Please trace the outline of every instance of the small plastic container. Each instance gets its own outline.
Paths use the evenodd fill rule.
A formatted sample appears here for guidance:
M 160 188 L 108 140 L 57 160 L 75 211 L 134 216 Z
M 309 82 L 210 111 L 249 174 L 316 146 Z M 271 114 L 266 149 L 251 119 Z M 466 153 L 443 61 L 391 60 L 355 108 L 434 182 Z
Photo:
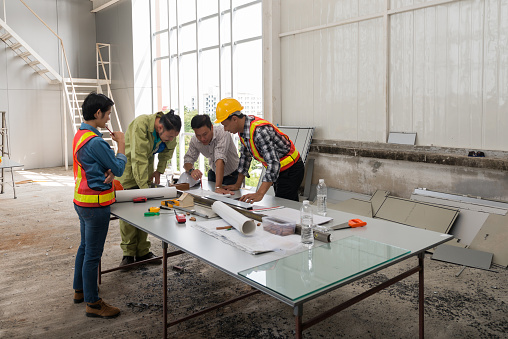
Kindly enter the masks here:
M 274 234 L 281 236 L 291 235 L 295 233 L 296 223 L 293 221 L 278 217 L 268 216 L 264 216 L 266 217 L 262 217 L 262 221 L 263 229 L 268 232 Z

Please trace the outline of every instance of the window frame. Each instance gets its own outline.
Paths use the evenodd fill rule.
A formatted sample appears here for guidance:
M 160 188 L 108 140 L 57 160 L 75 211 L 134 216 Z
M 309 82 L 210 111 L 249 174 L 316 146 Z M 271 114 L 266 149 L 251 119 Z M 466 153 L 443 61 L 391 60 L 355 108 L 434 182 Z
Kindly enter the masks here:
M 228 95 L 233 97 L 237 96 L 235 70 L 235 47 L 242 44 L 262 39 L 262 34 L 239 40 L 234 40 L 235 12 L 258 4 L 262 5 L 262 0 L 253 1 L 233 7 L 234 0 L 229 0 L 229 7 L 221 11 L 221 0 L 217 0 L 217 12 L 200 17 L 198 17 L 198 0 L 194 0 L 194 19 L 186 22 L 179 22 L 178 10 L 180 5 L 190 0 L 150 0 L 151 33 L 152 101 L 153 110 L 157 111 L 162 104 L 162 84 L 165 82 L 169 84 L 169 108 L 175 109 L 175 113 L 180 116 L 184 126 L 185 115 L 182 85 L 182 56 L 194 53 L 196 58 L 196 111 L 202 115 L 205 104 L 201 97 L 200 78 L 202 66 L 200 60 L 203 51 L 218 50 L 218 100 Z M 199 38 L 201 22 L 217 17 L 217 38 L 218 44 L 201 48 Z M 178 138 L 179 156 L 178 161 L 175 152 L 171 161 L 172 172 L 182 172 L 184 163 L 183 159 L 186 151 L 185 146 L 185 135 L 193 136 L 194 132 L 186 132 L 183 127 Z M 181 29 L 192 24 L 196 25 L 195 45 L 196 49 L 181 52 Z M 164 29 L 156 30 L 162 21 L 156 12 L 156 8 L 160 2 L 164 2 L 167 13 Z M 169 80 L 159 81 L 164 75 L 160 74 L 160 60 L 169 59 L 168 72 L 167 76 Z M 164 43 L 168 48 L 168 53 L 163 55 L 158 49 L 160 45 L 159 39 L 167 32 L 168 41 Z M 229 42 L 223 43 L 221 36 L 223 25 L 229 25 Z M 223 86 L 223 67 L 230 66 L 228 86 Z M 204 157 L 200 154 L 199 161 L 199 169 L 205 174 Z M 223 53 L 229 53 L 229 65 L 223 65 Z M 173 9 L 176 20 L 175 25 L 170 25 L 172 11 Z M 176 89 L 178 102 L 175 103 L 172 93 Z M 176 76 L 177 89 L 171 88 L 175 85 L 171 79 Z M 263 92 L 261 88 L 260 92 L 261 108 L 263 103 Z M 176 74 L 174 74 L 172 64 L 176 61 Z M 172 43 L 172 39 L 176 39 L 176 52 Z M 235 136 L 234 140 L 238 141 Z

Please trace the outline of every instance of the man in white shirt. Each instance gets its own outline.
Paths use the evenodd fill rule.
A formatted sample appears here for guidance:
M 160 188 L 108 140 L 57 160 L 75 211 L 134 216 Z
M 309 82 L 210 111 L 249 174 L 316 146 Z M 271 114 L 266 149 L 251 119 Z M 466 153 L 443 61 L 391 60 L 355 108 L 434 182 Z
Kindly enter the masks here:
M 184 169 L 193 179 L 197 180 L 202 178 L 203 174 L 199 169 L 194 169 L 194 164 L 198 158 L 200 153 L 204 155 L 209 161 L 208 181 L 215 182 L 215 192 L 225 194 L 232 192 L 223 188 L 223 185 L 231 185 L 236 183 L 238 176 L 238 170 L 239 156 L 232 139 L 231 134 L 225 131 L 222 125 L 213 126 L 208 115 L 195 115 L 191 121 L 191 127 L 195 133 L 190 142 L 188 150 L 184 157 Z

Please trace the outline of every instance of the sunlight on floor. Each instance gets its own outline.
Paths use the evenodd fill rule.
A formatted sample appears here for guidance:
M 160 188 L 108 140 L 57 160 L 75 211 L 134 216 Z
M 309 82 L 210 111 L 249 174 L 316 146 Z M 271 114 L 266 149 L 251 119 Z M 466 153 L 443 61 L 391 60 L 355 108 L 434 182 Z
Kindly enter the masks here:
M 52 174 L 43 173 L 31 171 L 16 171 L 17 176 L 21 176 L 22 178 L 21 180 L 17 180 L 16 185 L 30 183 L 37 184 L 43 186 L 74 186 L 74 180 L 72 176 L 68 176 Z

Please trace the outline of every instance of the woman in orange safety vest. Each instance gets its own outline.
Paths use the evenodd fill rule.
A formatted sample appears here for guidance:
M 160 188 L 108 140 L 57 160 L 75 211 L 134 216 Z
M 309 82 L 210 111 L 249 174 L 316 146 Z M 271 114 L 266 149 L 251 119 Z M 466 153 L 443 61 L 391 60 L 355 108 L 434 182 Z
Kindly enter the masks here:
M 86 302 L 86 315 L 90 317 L 111 318 L 118 316 L 121 310 L 107 304 L 98 296 L 98 267 L 102 254 L 110 220 L 110 205 L 116 200 L 112 182 L 115 176 L 122 176 L 126 163 L 124 134 L 120 132 L 111 133 L 111 137 L 118 144 L 118 151 L 116 155 L 107 142 L 102 139 L 102 134 L 97 128 L 105 128 L 110 116 L 113 101 L 104 95 L 92 92 L 85 99 L 82 106 L 82 112 L 84 121 L 75 135 L 73 143 L 73 167 L 75 183 L 74 198 L 74 206 L 80 221 L 81 242 L 76 255 L 73 286 L 74 290 L 74 303 Z

